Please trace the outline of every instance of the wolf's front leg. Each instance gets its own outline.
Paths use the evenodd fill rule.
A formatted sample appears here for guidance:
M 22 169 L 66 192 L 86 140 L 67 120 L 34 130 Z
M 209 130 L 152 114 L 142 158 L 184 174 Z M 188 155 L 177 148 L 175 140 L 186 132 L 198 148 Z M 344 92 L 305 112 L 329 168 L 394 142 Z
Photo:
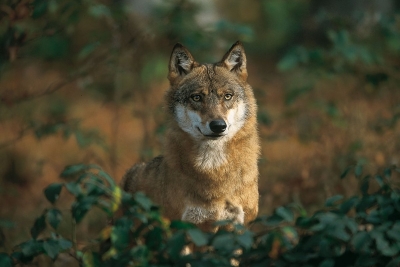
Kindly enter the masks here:
M 209 208 L 205 208 L 197 206 L 187 206 L 182 216 L 182 220 L 185 221 L 191 222 L 195 224 L 200 224 L 206 222 L 213 222 L 223 220 L 232 220 L 237 223 L 244 224 L 244 213 L 243 209 L 241 205 L 235 205 L 228 201 L 224 201 L 226 202 L 215 204 Z
M 201 207 L 195 206 L 187 206 L 182 216 L 182 221 L 187 221 L 196 224 L 200 224 L 213 219 L 215 220 L 216 211 L 215 211 Z
M 219 217 L 220 217 L 220 220 L 231 220 L 236 223 L 244 224 L 244 216 L 245 214 L 243 209 L 241 205 L 235 205 L 230 202 L 231 201 L 226 201 L 225 206 L 222 210 L 222 211 Z

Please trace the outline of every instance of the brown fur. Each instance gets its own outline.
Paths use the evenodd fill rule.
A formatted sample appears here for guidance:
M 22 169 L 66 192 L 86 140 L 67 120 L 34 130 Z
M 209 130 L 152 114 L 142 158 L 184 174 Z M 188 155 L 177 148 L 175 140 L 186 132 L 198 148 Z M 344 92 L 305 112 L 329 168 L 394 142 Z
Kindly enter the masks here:
M 252 89 L 247 83 L 246 59 L 243 46 L 237 41 L 223 58 L 221 62 L 214 64 L 198 64 L 183 45 L 177 44 L 172 53 L 168 76 L 171 86 L 166 95 L 166 99 L 171 117 L 165 140 L 165 155 L 157 157 L 147 164 L 137 164 L 127 171 L 122 182 L 123 189 L 129 192 L 143 191 L 162 207 L 165 216 L 171 219 L 181 219 L 204 225 L 209 224 L 217 220 L 232 219 L 242 223 L 247 223 L 256 217 L 258 210 L 258 170 L 257 163 L 259 152 L 259 145 L 256 116 L 256 104 Z M 229 110 L 237 108 L 240 102 L 246 108 L 242 126 L 236 133 L 221 145 L 226 161 L 215 165 L 207 165 L 212 147 L 202 145 L 203 139 L 194 138 L 178 124 L 176 106 L 181 105 L 185 111 L 190 110 L 201 117 L 202 122 L 220 118 L 226 120 Z M 203 101 L 195 102 L 189 99 L 194 93 L 202 95 Z M 223 100 L 224 96 L 227 92 L 234 94 L 231 101 Z M 244 220 L 240 218 L 244 213 Z

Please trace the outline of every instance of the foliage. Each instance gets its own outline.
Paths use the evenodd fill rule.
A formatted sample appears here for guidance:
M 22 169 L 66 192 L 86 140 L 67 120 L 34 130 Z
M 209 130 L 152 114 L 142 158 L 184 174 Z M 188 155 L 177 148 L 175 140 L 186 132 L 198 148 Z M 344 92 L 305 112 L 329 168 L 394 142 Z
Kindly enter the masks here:
M 397 22 L 397 14 L 380 16 L 372 19 L 371 14 L 366 13 L 353 20 L 338 16 L 331 17 L 321 11 L 314 19 L 319 28 L 317 35 L 322 35 L 323 42 L 315 43 L 315 41 L 303 40 L 304 45 L 300 44 L 291 47 L 279 61 L 277 67 L 281 72 L 289 73 L 287 91 L 287 103 L 291 103 L 300 96 L 312 90 L 321 78 L 334 75 L 351 74 L 362 82 L 369 84 L 376 89 L 382 84 L 392 81 L 398 84 L 395 59 L 399 58 L 399 51 L 400 29 Z M 295 71 L 301 71 L 302 81 L 298 81 L 298 77 L 290 78 Z
M 70 252 L 82 266 L 184 266 L 188 264 L 193 266 L 270 266 L 397 266 L 400 262 L 400 191 L 393 177 L 395 172 L 400 173 L 400 169 L 395 167 L 385 169 L 382 174 L 362 176 L 362 170 L 357 166 L 349 168 L 342 175 L 343 179 L 352 168 L 360 183 L 360 194 L 348 198 L 338 195 L 328 198 L 324 208 L 308 217 L 302 208 L 295 205 L 277 207 L 272 215 L 259 217 L 253 223 L 253 227 L 258 226 L 258 231 L 252 231 L 241 225 L 233 225 L 228 221 L 216 222 L 220 229 L 214 233 L 203 232 L 194 225 L 179 221 L 169 222 L 161 216 L 160 211 L 143 193 L 128 194 L 120 189 L 109 175 L 96 165 L 79 164 L 66 167 L 60 176 L 70 182 L 50 184 L 44 191 L 45 197 L 53 206 L 36 219 L 31 230 L 31 239 L 17 246 L 12 254 L 0 254 L 1 266 L 13 266 L 17 264 L 29 264 L 37 255 L 44 254 L 54 260 L 62 253 Z M 55 206 L 64 188 L 75 197 L 70 210 L 73 219 L 78 225 L 88 212 L 96 206 L 115 219 L 98 234 L 97 242 L 101 249 L 91 246 L 77 249 L 76 236 L 69 240 L 57 233 L 58 224 L 67 217 Z

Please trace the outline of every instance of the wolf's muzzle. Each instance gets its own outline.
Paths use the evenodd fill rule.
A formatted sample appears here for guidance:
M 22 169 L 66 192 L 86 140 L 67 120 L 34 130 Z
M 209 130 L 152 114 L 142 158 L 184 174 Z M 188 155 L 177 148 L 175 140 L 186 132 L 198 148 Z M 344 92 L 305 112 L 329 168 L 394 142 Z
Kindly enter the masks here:
M 219 133 L 217 134 L 224 132 L 226 130 L 227 126 L 224 120 L 213 120 L 215 121 L 211 121 L 209 124 L 210 129 L 215 133 Z

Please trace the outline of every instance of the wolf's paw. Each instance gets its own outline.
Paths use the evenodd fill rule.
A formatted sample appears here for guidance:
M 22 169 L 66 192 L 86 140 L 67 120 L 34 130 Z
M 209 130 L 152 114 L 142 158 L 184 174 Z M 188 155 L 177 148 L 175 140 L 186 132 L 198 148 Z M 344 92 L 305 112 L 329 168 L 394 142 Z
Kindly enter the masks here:
M 223 219 L 233 220 L 236 223 L 244 224 L 244 212 L 242 206 L 238 205 L 238 206 L 233 205 L 231 202 L 227 201 L 226 200 L 226 204 L 223 215 Z
M 202 223 L 210 219 L 212 212 L 206 209 L 199 207 L 186 207 L 186 208 L 182 216 L 182 221 L 187 221 L 196 224 Z

